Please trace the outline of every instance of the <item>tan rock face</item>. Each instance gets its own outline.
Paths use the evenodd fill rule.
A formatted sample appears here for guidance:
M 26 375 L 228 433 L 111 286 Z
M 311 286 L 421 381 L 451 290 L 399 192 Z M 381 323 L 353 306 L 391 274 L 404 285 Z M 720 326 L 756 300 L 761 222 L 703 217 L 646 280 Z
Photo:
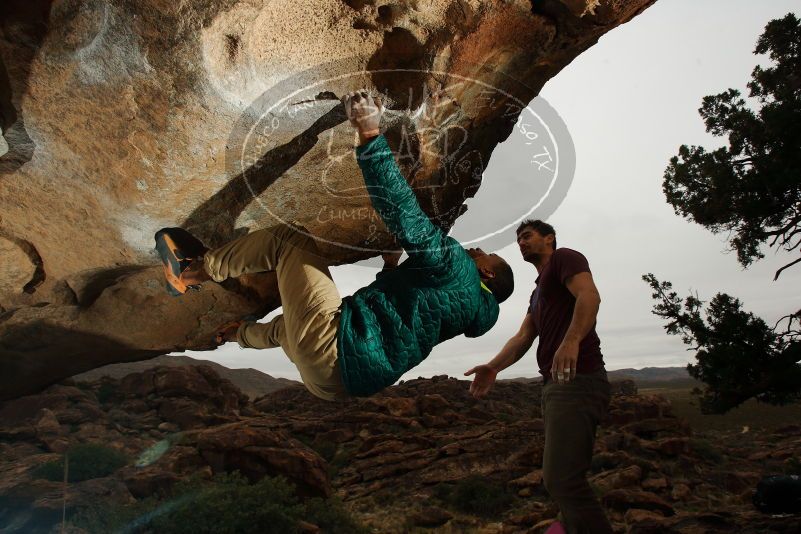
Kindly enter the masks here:
M 16 293 L 24 291 L 26 285 L 33 277 L 36 267 L 21 245 L 11 240 L 0 237 L 0 255 L 3 259 L 2 265 L 0 265 L 0 293 Z
M 541 2 L 482 0 L 436 0 L 384 4 L 372 1 L 306 0 L 291 3 L 225 0 L 120 2 L 95 0 L 11 0 L 3 1 L 0 38 L 0 253 L 0 391 L 3 397 L 17 396 L 106 363 L 138 360 L 185 349 L 210 350 L 215 327 L 251 313 L 261 317 L 280 303 L 273 275 L 257 275 L 245 285 L 235 280 L 177 300 L 166 295 L 153 247 L 153 233 L 163 226 L 183 226 L 212 246 L 279 220 L 298 221 L 323 240 L 332 264 L 372 257 L 391 241 L 369 205 L 352 151 L 353 137 L 336 97 L 365 85 L 384 93 L 387 103 L 386 134 L 425 211 L 439 224 L 448 228 L 462 212 L 465 200 L 474 195 L 493 148 L 509 135 L 519 113 L 547 81 L 607 31 L 635 16 L 655 0 Z M 487 104 L 487 87 L 498 97 Z

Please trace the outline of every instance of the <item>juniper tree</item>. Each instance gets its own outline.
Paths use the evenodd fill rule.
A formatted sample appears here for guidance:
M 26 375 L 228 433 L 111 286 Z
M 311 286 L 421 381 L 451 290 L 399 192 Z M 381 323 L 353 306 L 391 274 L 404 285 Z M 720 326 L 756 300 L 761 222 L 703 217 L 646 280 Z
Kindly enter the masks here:
M 728 145 L 709 151 L 702 147 L 682 145 L 677 156 L 672 157 L 664 175 L 663 190 L 667 200 L 678 214 L 708 228 L 715 233 L 729 232 L 731 245 L 743 267 L 764 256 L 760 249 L 764 243 L 791 251 L 798 250 L 801 243 L 801 21 L 791 12 L 783 18 L 769 22 L 757 43 L 755 54 L 768 54 L 772 64 L 768 67 L 755 66 L 748 86 L 749 94 L 758 104 L 758 110 L 751 109 L 737 89 L 731 89 L 716 95 L 705 97 L 699 110 L 708 131 L 715 136 L 728 136 Z M 778 270 L 775 278 L 790 265 L 801 262 L 801 257 Z
M 791 252 L 799 250 L 801 243 L 801 21 L 791 13 L 780 19 L 770 21 L 757 42 L 755 53 L 769 55 L 771 66 L 754 68 L 747 93 L 757 104 L 755 110 L 748 106 L 740 91 L 733 89 L 704 98 L 699 111 L 710 134 L 728 139 L 727 145 L 710 151 L 698 146 L 682 146 L 665 171 L 663 188 L 666 198 L 677 214 L 704 226 L 715 233 L 729 232 L 731 246 L 744 268 L 763 256 L 762 246 L 776 247 Z M 723 413 L 751 398 L 772 404 L 784 404 L 801 398 L 801 310 L 787 315 L 771 327 L 763 319 L 743 310 L 739 300 L 724 293 L 717 294 L 706 306 L 696 295 L 680 299 L 669 282 L 659 282 L 652 273 L 642 277 L 650 286 L 657 301 L 653 313 L 669 321 L 665 327 L 668 333 L 678 335 L 695 350 L 697 363 L 688 365 L 689 374 L 707 385 L 704 391 L 697 390 L 704 413 Z M 801 262 L 800 257 L 778 269 L 774 276 L 774 282 L 786 268 Z

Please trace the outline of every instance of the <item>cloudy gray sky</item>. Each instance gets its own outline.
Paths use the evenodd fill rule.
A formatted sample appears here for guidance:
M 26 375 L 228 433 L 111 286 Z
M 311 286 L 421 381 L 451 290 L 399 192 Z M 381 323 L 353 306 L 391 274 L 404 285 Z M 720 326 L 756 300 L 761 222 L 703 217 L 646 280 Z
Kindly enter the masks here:
M 723 141 L 707 134 L 697 112 L 703 96 L 732 88 L 744 89 L 754 64 L 765 61 L 753 55 L 754 44 L 767 22 L 799 8 L 796 0 L 661 0 L 631 22 L 610 32 L 547 84 L 541 94 L 565 121 L 576 148 L 576 172 L 568 195 L 548 221 L 556 227 L 559 245 L 579 250 L 587 256 L 603 300 L 597 322 L 607 369 L 684 365 L 694 359 L 678 338 L 665 335 L 661 321 L 651 314 L 653 301 L 641 275 L 652 271 L 660 280 L 670 280 L 682 296 L 692 291 L 707 301 L 717 292 L 727 292 L 741 299 L 745 308 L 771 322 L 798 307 L 801 294 L 801 268 L 786 270 L 777 282 L 772 281 L 774 271 L 792 258 L 787 254 L 766 250 L 766 258 L 744 271 L 733 253 L 727 253 L 727 239 L 679 217 L 665 201 L 661 188 L 665 166 L 681 144 L 721 145 Z M 510 230 L 509 245 L 496 251 L 509 261 L 516 275 L 516 293 L 501 306 L 501 316 L 493 331 L 479 339 L 456 338 L 437 346 L 422 364 L 405 375 L 405 379 L 442 374 L 461 377 L 465 370 L 491 359 L 520 325 L 536 275 L 534 267 L 521 260 Z M 298 373 L 280 349 L 249 350 L 230 343 L 213 352 L 187 353 L 195 358 L 210 359 L 232 368 L 252 367 L 277 377 L 299 379 Z M 342 295 L 348 295 L 369 282 L 369 271 L 363 267 L 345 266 L 331 270 Z M 537 376 L 535 347 L 500 377 Z M 501 146 L 495 151 L 484 176 L 485 184 L 508 177 Z M 482 201 L 481 191 L 468 205 Z M 514 134 L 505 144 L 515 143 Z

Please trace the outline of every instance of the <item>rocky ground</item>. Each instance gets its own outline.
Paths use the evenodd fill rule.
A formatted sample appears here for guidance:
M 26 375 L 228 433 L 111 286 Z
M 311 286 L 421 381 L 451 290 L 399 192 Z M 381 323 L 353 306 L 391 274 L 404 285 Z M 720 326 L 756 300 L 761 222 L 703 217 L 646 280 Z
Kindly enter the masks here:
M 338 496 L 356 519 L 380 532 L 542 532 L 558 512 L 541 485 L 543 426 L 539 405 L 540 385 L 528 383 L 501 383 L 486 400 L 477 401 L 468 395 L 469 382 L 446 377 L 407 381 L 373 397 L 336 404 L 318 401 L 297 385 L 251 401 L 229 381 L 221 378 L 210 366 L 159 367 L 117 379 L 107 378 L 90 384 L 53 386 L 41 393 L 0 404 L 0 532 L 58 532 L 64 501 L 68 512 L 96 499 L 112 499 L 122 504 L 162 492 L 189 475 L 238 470 L 253 481 L 267 475 L 285 475 L 303 495 Z M 798 532 L 799 517 L 770 517 L 757 512 L 750 501 L 755 485 L 763 475 L 787 472 L 801 457 L 801 425 L 788 425 L 769 434 L 739 431 L 695 435 L 684 421 L 673 416 L 669 402 L 662 397 L 637 394 L 633 382 L 617 382 L 609 416 L 599 433 L 590 477 L 618 532 L 659 533 L 748 532 Z M 35 470 L 77 443 L 99 443 L 123 452 L 131 461 L 109 476 L 66 484 L 35 477 Z M 477 478 L 513 498 L 495 517 L 466 513 L 442 496 L 466 480 Z

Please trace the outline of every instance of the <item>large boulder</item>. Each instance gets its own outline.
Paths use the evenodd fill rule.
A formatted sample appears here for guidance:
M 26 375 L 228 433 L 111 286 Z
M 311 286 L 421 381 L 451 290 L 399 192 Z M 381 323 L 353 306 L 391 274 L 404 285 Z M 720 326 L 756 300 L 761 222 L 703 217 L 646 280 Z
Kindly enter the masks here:
M 273 274 L 254 274 L 177 299 L 167 295 L 153 246 L 153 232 L 164 226 L 184 226 L 211 247 L 277 221 L 297 222 L 325 241 L 324 251 L 333 265 L 377 256 L 376 249 L 392 243 L 370 206 L 352 151 L 354 138 L 336 97 L 362 86 L 374 87 L 387 97 L 387 136 L 424 210 L 443 228 L 450 227 L 476 192 L 493 148 L 510 134 L 519 114 L 545 83 L 606 32 L 638 14 L 655 0 L 437 0 L 388 4 L 371 0 L 301 0 L 293 3 L 222 0 L 124 2 L 117 0 L 5 0 L 0 7 L 0 248 L 0 399 L 21 396 L 64 378 L 108 363 L 140 360 L 175 351 L 213 349 L 213 330 L 226 321 L 248 315 L 262 316 L 281 304 Z

